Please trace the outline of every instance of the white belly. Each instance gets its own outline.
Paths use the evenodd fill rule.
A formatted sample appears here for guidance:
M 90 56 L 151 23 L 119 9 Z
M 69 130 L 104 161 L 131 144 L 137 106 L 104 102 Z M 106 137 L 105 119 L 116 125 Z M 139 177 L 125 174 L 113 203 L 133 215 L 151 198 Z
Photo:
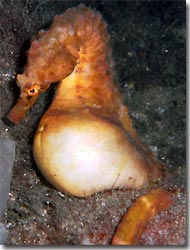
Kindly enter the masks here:
M 100 118 L 95 115 L 82 113 L 80 114 L 69 114 L 56 118 L 56 127 L 54 122 L 50 123 L 50 119 L 44 119 L 44 123 L 40 124 L 34 140 L 34 157 L 41 171 L 52 184 L 62 191 L 66 191 L 77 196 L 86 196 L 102 190 L 120 187 L 126 187 L 137 188 L 143 185 L 148 178 L 149 168 L 146 158 L 144 156 L 130 140 L 122 128 L 107 119 Z

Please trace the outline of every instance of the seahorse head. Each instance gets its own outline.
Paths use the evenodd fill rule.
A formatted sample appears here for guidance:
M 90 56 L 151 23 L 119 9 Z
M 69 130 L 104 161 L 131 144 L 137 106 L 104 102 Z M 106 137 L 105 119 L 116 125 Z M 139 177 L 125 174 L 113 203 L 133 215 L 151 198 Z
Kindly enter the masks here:
M 33 105 L 36 101 L 41 91 L 41 87 L 39 83 L 38 82 L 34 80 L 35 81 L 28 80 L 27 76 L 23 73 L 23 74 L 20 75 L 19 73 L 17 76 L 17 84 L 20 88 L 20 95 L 17 102 L 13 108 L 11 110 L 8 115 L 9 120 L 14 123 L 19 123 L 21 119 L 25 117 L 27 112 Z

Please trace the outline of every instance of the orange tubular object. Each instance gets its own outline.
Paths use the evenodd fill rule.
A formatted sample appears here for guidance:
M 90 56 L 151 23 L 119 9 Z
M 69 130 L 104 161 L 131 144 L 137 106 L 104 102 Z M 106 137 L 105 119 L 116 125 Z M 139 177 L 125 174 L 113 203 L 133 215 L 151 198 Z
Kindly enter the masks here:
M 172 195 L 167 191 L 164 190 L 160 188 L 159 188 L 152 190 L 146 194 L 137 199 L 137 201 L 131 206 L 129 210 L 124 216 L 119 224 L 117 228 L 111 244 L 114 245 L 137 245 L 142 233 L 146 227 L 146 226 L 151 219 L 157 214 L 163 210 L 169 209 L 173 204 L 174 202 Z
M 14 123 L 17 124 L 19 123 L 21 119 L 23 119 L 26 115 L 27 112 L 33 105 L 36 101 L 38 97 L 38 95 L 33 95 L 35 96 L 27 97 L 20 97 L 15 105 L 11 110 L 8 115 L 9 120 Z

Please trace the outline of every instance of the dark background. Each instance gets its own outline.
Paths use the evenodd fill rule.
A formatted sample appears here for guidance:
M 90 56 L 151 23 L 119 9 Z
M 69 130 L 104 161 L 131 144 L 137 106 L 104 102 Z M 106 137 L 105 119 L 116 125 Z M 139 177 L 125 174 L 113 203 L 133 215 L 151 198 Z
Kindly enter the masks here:
M 130 113 L 139 134 L 141 138 L 160 159 L 167 164 L 168 170 L 171 175 L 163 184 L 164 188 L 174 190 L 176 203 L 167 213 L 163 212 L 154 219 L 147 228 L 142 237 L 141 244 L 156 245 L 183 245 L 186 241 L 185 226 L 186 216 L 185 218 L 186 158 L 186 54 L 185 48 L 186 36 L 186 8 L 185 1 L 64 1 L 42 0 L 36 1 L 12 0 L 4 1 L 0 0 L 0 7 L 0 112 L 0 137 L 16 140 L 16 156 L 10 193 L 5 216 L 5 224 L 9 233 L 7 244 L 35 245 L 52 244 L 58 245 L 63 244 L 109 244 L 115 229 L 119 221 L 128 208 L 144 190 L 139 191 L 119 190 L 105 191 L 86 198 L 77 198 L 59 192 L 46 182 L 34 162 L 32 154 L 32 142 L 39 119 L 47 108 L 54 93 L 54 86 L 41 96 L 29 113 L 19 126 L 11 126 L 5 119 L 8 112 L 18 98 L 19 92 L 15 79 L 17 73 L 22 73 L 26 59 L 26 51 L 29 47 L 31 37 L 42 28 L 47 28 L 55 14 L 63 13 L 67 8 L 83 3 L 100 11 L 108 25 L 117 75 L 117 80 L 126 103 L 130 108 Z

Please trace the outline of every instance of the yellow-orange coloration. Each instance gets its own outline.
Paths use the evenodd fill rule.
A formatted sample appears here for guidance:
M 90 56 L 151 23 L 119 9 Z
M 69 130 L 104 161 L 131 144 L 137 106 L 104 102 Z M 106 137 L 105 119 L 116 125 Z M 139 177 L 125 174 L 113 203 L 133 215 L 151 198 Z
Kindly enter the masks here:
M 122 219 L 117 228 L 111 243 L 113 245 L 137 245 L 141 235 L 147 225 L 152 218 L 157 214 L 163 210 L 169 209 L 173 205 L 174 201 L 171 193 L 160 188 L 154 189 L 137 199 L 136 201 Z
M 128 108 L 123 104 L 121 95 L 118 86 L 114 80 L 114 65 L 109 44 L 109 36 L 107 32 L 106 25 L 99 13 L 83 5 L 74 8 L 70 8 L 62 15 L 55 16 L 53 22 L 48 31 L 40 32 L 38 39 L 32 42 L 28 55 L 28 60 L 23 74 L 16 76 L 21 92 L 20 98 L 9 114 L 9 119 L 17 124 L 25 115 L 40 93 L 46 90 L 52 82 L 60 81 L 53 102 L 40 121 L 34 140 L 34 157 L 38 166 L 46 178 L 56 187 L 62 191 L 66 191 L 77 196 L 86 196 L 102 190 L 121 187 L 139 188 L 154 178 L 162 177 L 161 165 L 140 141 L 128 113 Z

